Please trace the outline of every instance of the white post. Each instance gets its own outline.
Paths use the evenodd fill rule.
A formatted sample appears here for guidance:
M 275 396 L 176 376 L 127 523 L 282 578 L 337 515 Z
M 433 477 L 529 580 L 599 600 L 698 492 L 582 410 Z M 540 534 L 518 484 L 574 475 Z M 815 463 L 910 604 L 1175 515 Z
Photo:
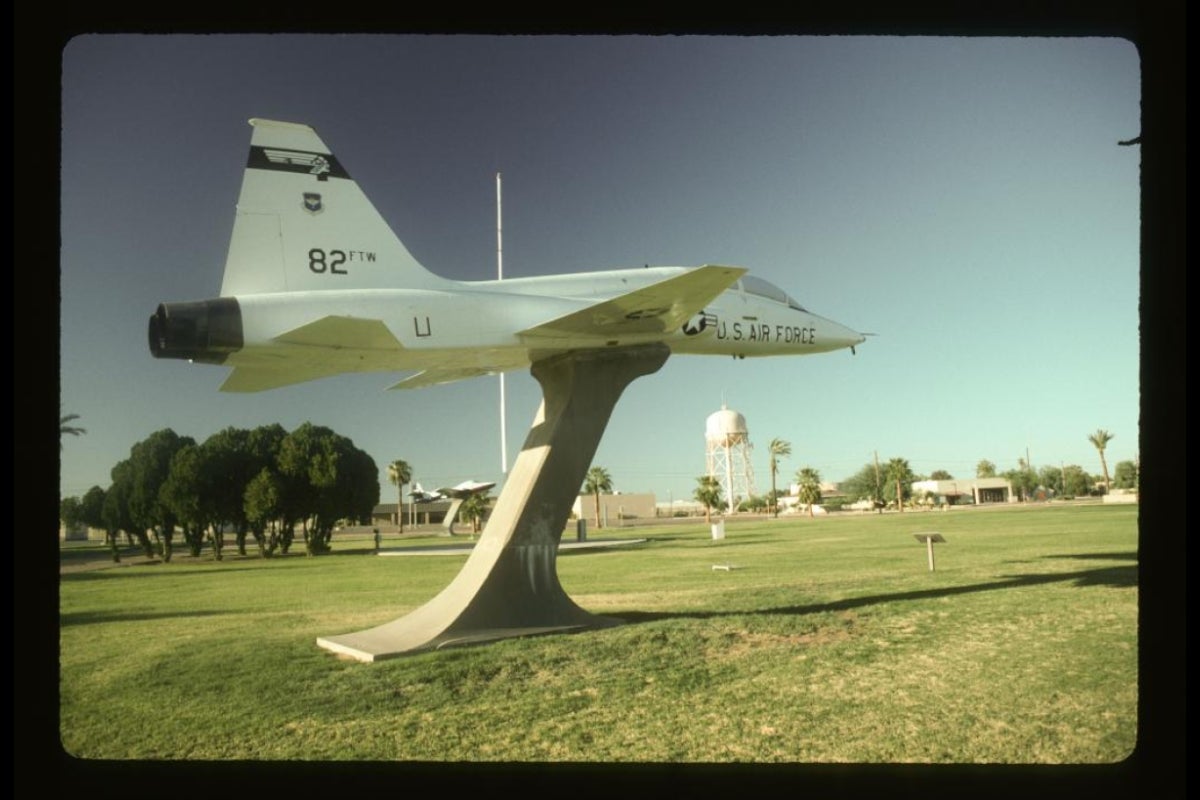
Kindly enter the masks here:
M 507 475 L 508 469 L 507 461 L 505 391 L 505 376 L 503 372 L 499 376 L 500 402 L 500 421 L 502 474 Z M 497 171 L 496 178 L 497 202 L 497 250 L 498 280 L 503 280 L 502 253 L 501 190 L 501 173 Z

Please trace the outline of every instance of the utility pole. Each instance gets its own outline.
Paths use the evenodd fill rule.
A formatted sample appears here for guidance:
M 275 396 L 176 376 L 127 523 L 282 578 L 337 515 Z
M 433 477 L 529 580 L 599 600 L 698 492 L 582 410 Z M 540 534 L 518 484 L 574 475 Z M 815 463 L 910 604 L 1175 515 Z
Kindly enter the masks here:
M 882 502 L 881 481 L 879 469 L 878 455 L 876 450 L 874 451 L 875 481 L 875 497 L 873 498 L 876 503 Z

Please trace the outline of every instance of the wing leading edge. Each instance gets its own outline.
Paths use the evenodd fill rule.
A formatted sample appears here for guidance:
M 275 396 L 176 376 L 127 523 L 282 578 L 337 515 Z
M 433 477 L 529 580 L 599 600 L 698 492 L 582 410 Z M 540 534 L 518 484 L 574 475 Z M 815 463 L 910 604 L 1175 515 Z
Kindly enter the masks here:
M 682 274 L 570 313 L 520 332 L 519 336 L 532 344 L 544 346 L 547 340 L 594 340 L 598 344 L 616 337 L 665 334 L 677 329 L 728 288 L 748 270 L 743 268 L 705 264 Z

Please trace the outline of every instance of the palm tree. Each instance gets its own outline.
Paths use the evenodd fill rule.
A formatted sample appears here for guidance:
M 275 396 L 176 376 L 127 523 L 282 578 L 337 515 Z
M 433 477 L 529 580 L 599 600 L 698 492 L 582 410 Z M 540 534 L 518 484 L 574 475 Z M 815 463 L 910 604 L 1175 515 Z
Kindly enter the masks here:
M 601 527 L 600 514 L 600 494 L 613 491 L 613 485 L 611 476 L 605 468 L 598 466 L 592 466 L 586 474 L 584 485 L 584 493 L 593 494 L 596 525 L 597 529 Z
M 795 478 L 799 488 L 799 500 L 808 505 L 810 518 L 814 516 L 813 506 L 822 499 L 819 472 L 811 467 L 804 467 L 797 472 Z
M 460 508 L 460 515 L 471 522 L 473 534 L 480 533 L 481 523 L 488 509 L 489 499 L 487 492 L 477 492 L 466 498 Z
M 88 433 L 85 429 L 67 424 L 81 417 L 77 414 L 68 414 L 66 415 L 60 415 L 60 452 L 63 446 L 61 440 L 62 434 L 67 434 L 77 436 Z
M 886 474 L 889 481 L 894 482 L 896 490 L 898 511 L 903 511 L 903 484 L 913 481 L 913 475 L 907 460 L 902 458 L 891 458 L 886 467 Z
M 411 480 L 412 474 L 412 467 L 405 460 L 395 460 L 388 465 L 388 473 L 389 481 L 397 486 L 398 492 L 397 519 L 400 533 L 403 533 L 403 512 L 402 495 L 403 486 Z
M 772 515 L 777 517 L 779 505 L 776 488 L 776 477 L 778 469 L 778 459 L 791 455 L 791 443 L 778 438 L 771 440 L 768 446 L 768 451 L 770 456 L 769 465 L 771 480 Z
M 705 475 L 697 478 L 698 485 L 693 495 L 696 500 L 704 505 L 706 514 L 706 523 L 711 524 L 711 508 L 721 508 L 722 503 L 720 483 L 715 476 Z
M 1109 474 L 1104 453 L 1107 443 L 1114 438 L 1114 435 L 1102 429 L 1098 429 L 1095 433 L 1088 436 L 1088 440 L 1095 446 L 1098 451 L 1102 466 L 1105 483 L 1105 491 L 1107 492 L 1110 487 Z

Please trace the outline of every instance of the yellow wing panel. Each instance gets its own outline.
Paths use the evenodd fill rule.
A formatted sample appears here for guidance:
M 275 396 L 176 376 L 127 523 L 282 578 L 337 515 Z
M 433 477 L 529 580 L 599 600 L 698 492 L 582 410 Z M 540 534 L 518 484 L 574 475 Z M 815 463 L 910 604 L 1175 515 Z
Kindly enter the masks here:
M 518 335 L 527 339 L 609 339 L 621 336 L 664 334 L 677 329 L 733 284 L 746 270 L 740 267 L 705 265 L 680 275 L 593 305 L 522 331 Z

